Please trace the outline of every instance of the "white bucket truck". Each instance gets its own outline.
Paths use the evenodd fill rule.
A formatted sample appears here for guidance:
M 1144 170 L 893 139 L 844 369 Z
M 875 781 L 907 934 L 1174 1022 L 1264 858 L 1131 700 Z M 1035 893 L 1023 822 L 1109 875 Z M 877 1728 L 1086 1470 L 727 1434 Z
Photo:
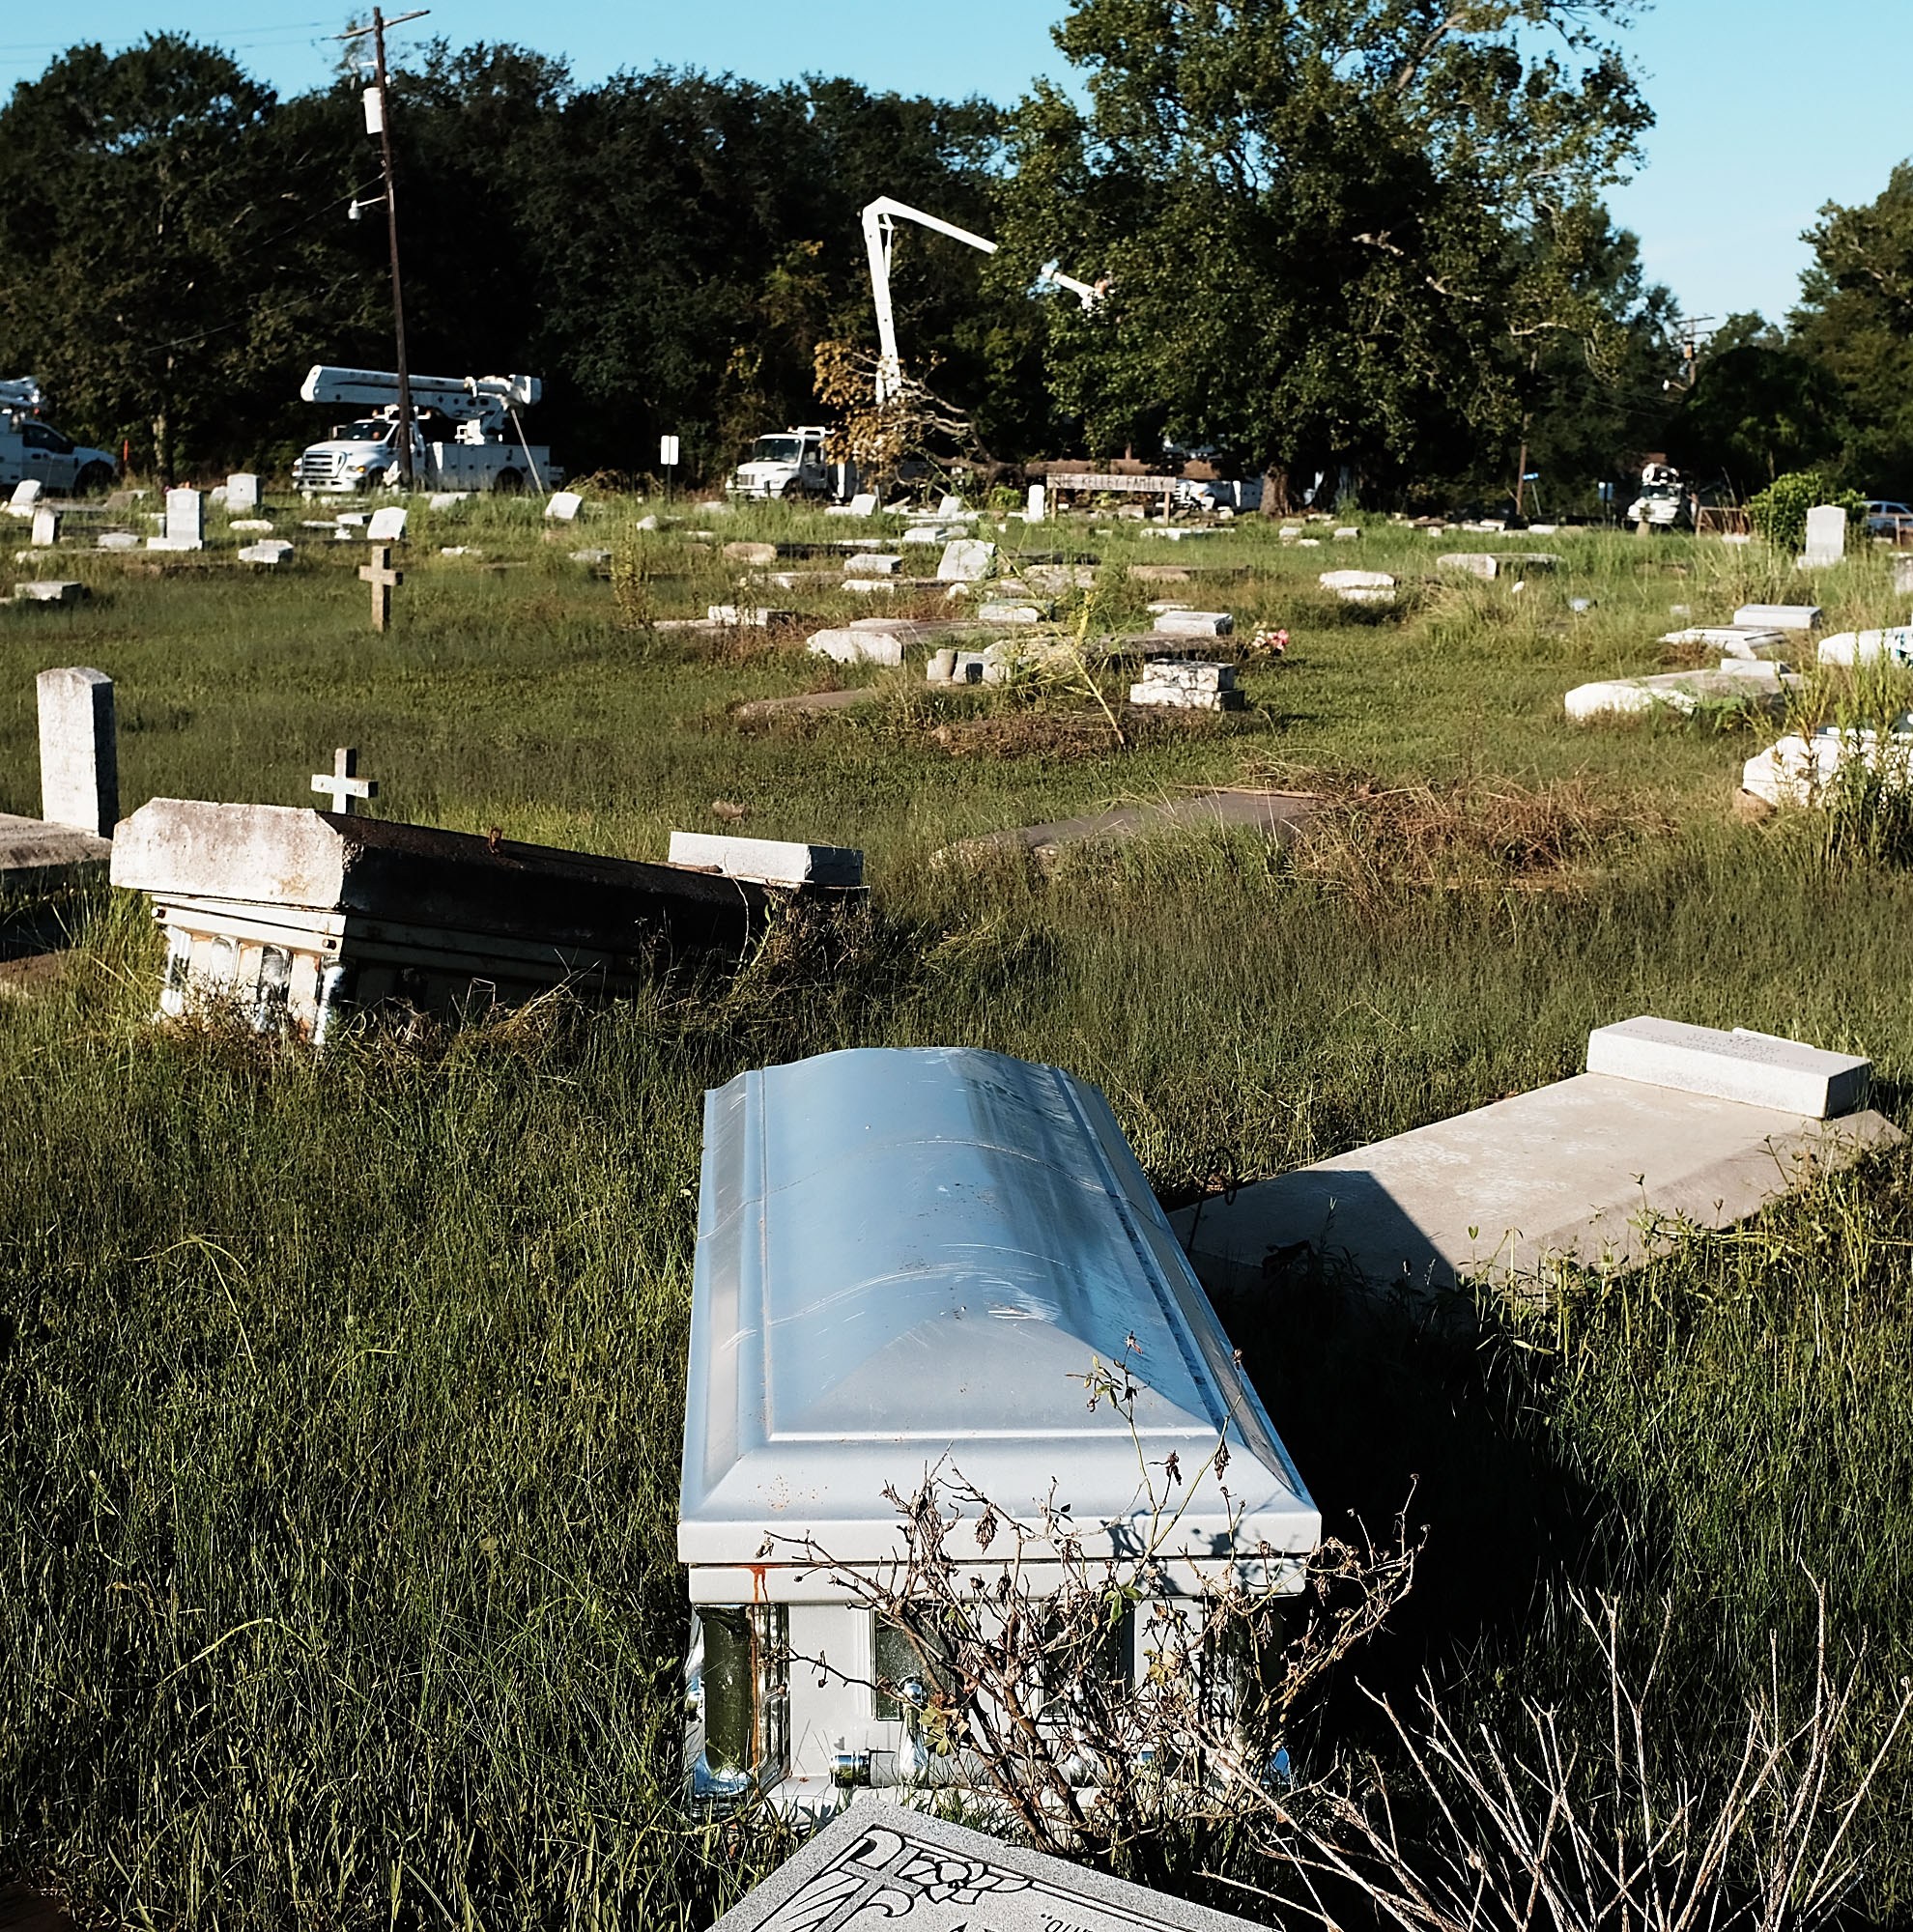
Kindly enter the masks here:
M 116 474 L 116 463 L 110 452 L 78 444 L 40 417 L 43 395 L 35 377 L 0 380 L 0 489 L 10 491 L 23 481 L 39 481 L 46 493 L 81 494 L 110 487 Z
M 563 481 L 564 471 L 552 462 L 549 447 L 528 443 L 517 412 L 539 402 L 543 387 L 537 377 L 519 375 L 451 378 L 419 375 L 408 379 L 414 420 L 412 432 L 414 481 L 420 488 L 513 494 L 529 487 L 544 493 Z M 330 439 L 307 447 L 293 465 L 295 486 L 305 494 L 356 494 L 399 485 L 397 373 L 315 365 L 307 374 L 300 393 L 306 402 L 347 404 L 370 410 L 366 416 L 334 426 Z
M 747 458 L 734 471 L 728 486 L 730 495 L 750 498 L 810 498 L 845 500 L 857 491 L 855 465 L 829 462 L 825 451 L 829 431 L 818 425 L 795 427 L 757 438 Z

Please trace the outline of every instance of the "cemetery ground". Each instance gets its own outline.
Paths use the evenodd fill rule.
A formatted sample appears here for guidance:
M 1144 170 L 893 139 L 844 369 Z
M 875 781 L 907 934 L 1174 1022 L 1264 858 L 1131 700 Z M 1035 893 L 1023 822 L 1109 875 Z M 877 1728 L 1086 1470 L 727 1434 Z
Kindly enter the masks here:
M 702 1092 L 751 1065 L 852 1044 L 975 1044 L 1062 1065 L 1101 1086 L 1165 1201 L 1298 1165 L 1578 1070 L 1588 1029 L 1642 1010 L 1872 1054 L 1876 1103 L 1906 1124 L 1913 889 L 1901 829 L 1804 813 L 1753 825 L 1730 810 L 1741 763 L 1773 728 L 1727 715 L 1577 727 L 1560 711 L 1569 686 L 1670 666 L 1659 634 L 1806 588 L 1785 559 L 1687 539 L 1442 537 L 1373 523 L 1359 544 L 1296 549 L 1262 523 L 1171 545 L 1122 523 L 1011 526 L 999 543 L 1099 559 L 1085 631 L 1115 631 L 1163 596 L 1290 632 L 1285 658 L 1246 660 L 1242 714 L 1110 722 L 1084 680 L 937 693 L 921 668 L 837 668 L 803 653 L 806 631 L 891 607 L 816 582 L 754 588 L 725 542 L 834 541 L 860 527 L 772 506 L 641 533 L 624 505 L 548 542 L 534 505 L 482 503 L 414 516 L 391 631 L 370 632 L 358 545 L 317 543 L 255 578 L 217 556 L 60 555 L 93 594 L 73 607 L 0 611 L 0 810 L 34 811 L 33 673 L 95 664 L 118 682 L 123 809 L 155 795 L 302 804 L 335 744 L 357 744 L 384 815 L 631 857 L 661 857 L 672 827 L 865 847 L 871 905 L 847 922 L 781 923 L 734 977 L 671 978 L 602 1012 L 558 997 L 451 1035 L 347 1037 L 317 1058 L 231 1030 L 152 1025 L 160 948 L 139 904 L 79 901 L 63 968 L 0 1000 L 0 1866 L 146 1924 L 704 1926 L 787 1849 L 776 1830 L 691 1818 L 678 1798 L 684 1605 L 672 1539 Z M 1332 1319 L 1332 1285 L 1301 1277 L 1220 1311 L 1329 1525 L 1428 1525 L 1417 1588 L 1354 1674 L 1406 1707 L 1424 1669 L 1458 1719 L 1508 1723 L 1524 1697 L 1559 1707 L 1570 1735 L 1606 1736 L 1609 1691 L 1574 1611 L 1575 1592 L 1613 1594 L 1632 1654 L 1662 1652 L 1649 1734 L 1689 1772 L 1724 1779 L 1763 1686 L 1793 1711 L 1812 1685 L 1817 1583 L 1836 1658 L 1860 1661 L 1858 1752 L 1912 1663 L 1913 1157 L 1901 1151 L 1816 1182 L 1747 1229 L 1688 1238 L 1637 1273 L 1446 1324 L 1405 1310 L 1357 1327 Z M 1205 784 L 1316 791 L 1325 810 L 1291 849 L 1222 832 L 1074 850 L 1050 868 L 933 863 L 959 838 Z M 1903 1918 L 1913 1898 L 1913 1756 L 1901 1741 L 1864 1818 L 1863 1917 Z M 1903 620 L 1884 561 L 1864 554 L 1812 580 L 1832 630 Z M 1151 1877 L 1241 1913 L 1269 1875 L 1209 1842 Z M 1438 551 L 1531 545 L 1561 554 L 1554 576 L 1435 582 Z M 1297 1749 L 1386 1748 L 1376 1713 L 1347 1674 Z M 743 724 L 731 707 L 842 679 L 876 688 L 860 708 Z M 784 605 L 813 621 L 756 633 L 654 629 L 721 602 Z M 1398 606 L 1341 605 L 1315 579 L 1348 561 L 1402 579 Z M 1129 564 L 1194 571 L 1188 582 L 1132 580 Z M 584 543 L 612 551 L 610 574 L 571 560 Z M 941 590 L 895 603 L 942 615 Z

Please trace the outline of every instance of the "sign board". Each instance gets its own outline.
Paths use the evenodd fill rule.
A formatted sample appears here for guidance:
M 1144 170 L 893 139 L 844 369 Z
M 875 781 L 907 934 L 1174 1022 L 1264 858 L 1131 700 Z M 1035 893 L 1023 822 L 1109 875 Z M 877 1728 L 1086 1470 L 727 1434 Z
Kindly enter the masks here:
M 680 460 L 680 438 L 675 435 L 663 435 L 660 440 L 660 465 L 669 468 L 676 467 Z
M 1253 1932 L 1249 1921 L 1185 1903 L 950 1823 L 881 1803 L 862 1803 L 836 1817 L 783 1867 L 719 1921 L 713 1932 Z

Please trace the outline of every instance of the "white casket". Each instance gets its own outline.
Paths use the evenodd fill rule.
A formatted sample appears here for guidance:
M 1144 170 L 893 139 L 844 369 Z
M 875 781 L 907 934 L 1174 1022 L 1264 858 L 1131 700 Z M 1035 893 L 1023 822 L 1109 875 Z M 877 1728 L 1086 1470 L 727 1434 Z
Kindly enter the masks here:
M 885 1634 L 832 1578 L 832 1567 L 874 1572 L 901 1555 L 904 1542 L 887 1486 L 909 1496 L 939 1463 L 1019 1521 L 1035 1523 L 1053 1485 L 1091 1561 L 1130 1552 L 1148 1529 L 1166 1557 L 1167 1589 L 1190 1592 L 1227 1569 L 1255 1588 L 1300 1589 L 1299 1562 L 1320 1541 L 1320 1519 L 1100 1094 L 1060 1070 L 977 1050 L 849 1050 L 743 1075 L 706 1098 L 678 1541 L 695 1613 L 690 1687 L 692 1786 L 709 1795 L 779 1786 L 781 1801 L 808 1807 L 842 1781 L 891 1782 L 904 1723 L 875 1693 Z M 1144 1492 L 1142 1459 L 1159 1468 L 1172 1451 L 1194 1478 L 1163 1547 Z M 1127 1368 L 1137 1386 L 1134 1437 L 1105 1403 L 1089 1409 L 1084 1378 L 1095 1363 Z M 1226 1500 L 1207 1463 L 1220 1439 L 1230 1448 Z M 830 1659 L 829 1672 L 779 1664 L 787 1656 Z M 1021 1585 L 1042 1594 L 1043 1569 L 1025 1558 Z

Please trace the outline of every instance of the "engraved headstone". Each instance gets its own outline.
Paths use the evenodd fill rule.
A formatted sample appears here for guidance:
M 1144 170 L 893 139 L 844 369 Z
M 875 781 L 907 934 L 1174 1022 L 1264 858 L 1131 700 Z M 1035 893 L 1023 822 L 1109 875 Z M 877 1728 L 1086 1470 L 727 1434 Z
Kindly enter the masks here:
M 1198 1907 L 935 1818 L 886 1805 L 863 1804 L 837 1816 L 775 1874 L 719 1920 L 713 1932 L 1249 1932 L 1250 1921 Z
M 190 487 L 167 490 L 165 500 L 165 548 L 180 550 L 198 550 L 205 546 L 205 499 L 200 492 Z
M 226 507 L 230 513 L 240 516 L 249 516 L 258 509 L 260 501 L 259 478 L 255 472 L 235 472 L 228 477 L 226 487 Z
M 1803 562 L 1809 568 L 1824 567 L 1840 562 L 1845 552 L 1848 519 L 1846 510 L 1842 506 L 1822 504 L 1809 509 L 1806 522 L 1806 545 Z
M 43 819 L 110 838 L 118 816 L 117 748 L 113 684 L 103 672 L 86 668 L 59 668 L 38 674 L 37 693 Z

